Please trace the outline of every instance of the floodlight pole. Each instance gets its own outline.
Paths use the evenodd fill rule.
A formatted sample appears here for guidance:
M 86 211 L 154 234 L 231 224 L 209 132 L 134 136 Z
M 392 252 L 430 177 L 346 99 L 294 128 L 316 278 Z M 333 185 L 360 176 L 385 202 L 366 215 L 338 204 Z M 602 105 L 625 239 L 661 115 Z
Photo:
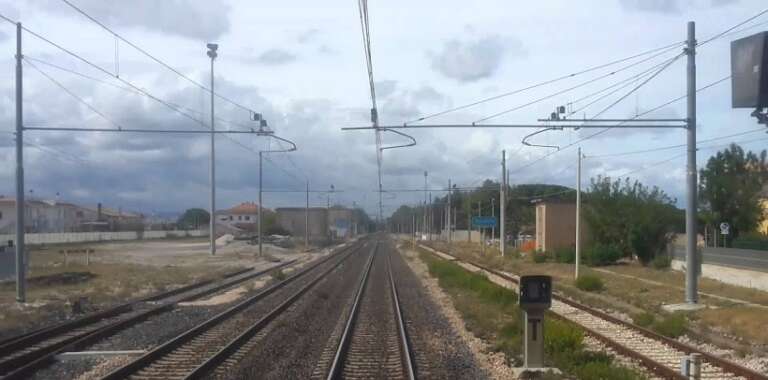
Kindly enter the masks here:
M 216 222 L 215 217 L 215 201 L 216 197 L 215 190 L 215 133 L 211 133 L 210 150 L 210 205 L 209 209 L 210 217 L 209 225 L 210 255 L 213 256 L 216 254 L 216 245 L 215 226 Z M 210 102 L 211 132 L 215 132 L 214 98 L 215 100 L 214 85 L 214 62 L 217 55 L 218 44 L 207 44 L 208 50 L 207 54 L 211 61 L 210 76 L 211 88 L 210 92 L 211 98 Z
M 687 240 L 686 249 L 686 290 L 685 294 L 686 302 L 690 304 L 698 304 L 698 275 L 699 267 L 697 251 L 697 177 L 696 154 L 696 67 L 695 58 L 696 50 L 695 23 L 691 21 L 687 25 L 687 39 L 685 51 L 687 58 L 687 181 L 686 236 Z
M 22 28 L 21 23 L 16 23 L 16 67 L 15 78 L 16 84 L 15 88 L 16 116 L 16 134 L 15 138 L 16 148 L 16 222 L 15 237 L 16 255 L 15 259 L 16 273 L 16 288 L 17 292 L 16 301 L 22 303 L 26 302 L 26 271 L 27 267 L 25 253 L 25 214 L 23 156 L 23 84 L 22 60 L 23 58 L 22 51 Z

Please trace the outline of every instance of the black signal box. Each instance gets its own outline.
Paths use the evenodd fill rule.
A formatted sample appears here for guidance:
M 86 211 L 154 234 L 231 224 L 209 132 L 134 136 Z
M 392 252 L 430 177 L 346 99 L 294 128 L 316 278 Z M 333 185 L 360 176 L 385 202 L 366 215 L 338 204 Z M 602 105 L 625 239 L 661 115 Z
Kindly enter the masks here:
M 761 32 L 738 40 L 732 41 L 731 46 L 732 99 L 732 108 L 745 108 L 760 109 L 768 107 L 768 47 L 768 32 Z
M 524 310 L 542 310 L 551 308 L 552 290 L 552 280 L 550 276 L 540 275 L 532 275 L 528 276 L 520 276 L 520 294 L 519 301 L 520 307 Z

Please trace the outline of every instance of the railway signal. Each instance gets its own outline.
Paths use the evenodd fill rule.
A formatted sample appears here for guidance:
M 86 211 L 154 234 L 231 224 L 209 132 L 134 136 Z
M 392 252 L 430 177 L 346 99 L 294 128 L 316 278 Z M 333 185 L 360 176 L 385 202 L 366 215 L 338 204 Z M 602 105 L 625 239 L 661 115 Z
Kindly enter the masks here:
M 525 333 L 524 342 L 524 368 L 529 369 L 540 369 L 544 367 L 544 331 L 543 327 L 544 317 L 544 312 L 551 308 L 552 298 L 552 281 L 550 276 L 538 275 L 520 276 L 520 283 L 519 306 L 524 312 L 524 329 Z

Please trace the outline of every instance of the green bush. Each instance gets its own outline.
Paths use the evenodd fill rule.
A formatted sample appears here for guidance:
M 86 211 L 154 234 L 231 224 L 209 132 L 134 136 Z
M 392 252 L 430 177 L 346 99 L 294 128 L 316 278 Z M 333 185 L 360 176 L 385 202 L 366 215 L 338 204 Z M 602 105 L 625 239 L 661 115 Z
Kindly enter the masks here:
M 547 256 L 546 252 L 538 251 L 532 253 L 532 259 L 534 263 L 543 263 L 547 261 Z
M 576 288 L 589 292 L 600 291 L 604 289 L 604 284 L 601 278 L 597 276 L 585 274 L 580 276 L 575 282 Z
M 670 256 L 666 255 L 657 255 L 652 261 L 651 263 L 653 267 L 653 268 L 661 270 L 670 268 L 672 259 Z
M 517 304 L 517 295 L 516 293 L 491 282 L 483 274 L 472 273 L 453 263 L 441 260 L 433 259 L 427 259 L 428 261 L 430 274 L 438 278 L 439 282 L 442 287 L 465 289 L 474 292 L 478 299 L 504 306 Z
M 642 312 L 644 313 L 637 314 L 632 316 L 633 323 L 639 326 L 644 327 L 649 327 L 653 324 L 655 320 L 655 316 L 653 314 L 646 312 Z
M 572 325 L 553 319 L 546 319 L 545 324 L 544 341 L 545 349 L 548 353 L 569 352 L 577 351 L 583 349 L 583 332 Z
M 587 265 L 592 266 L 603 266 L 613 264 L 622 257 L 621 251 L 617 247 L 610 245 L 604 245 L 598 244 L 586 250 L 584 260 Z
M 732 241 L 733 242 L 729 241 L 729 245 L 733 248 L 743 249 L 764 250 L 768 250 L 768 236 L 762 234 L 758 232 L 749 232 L 740 234 L 739 237 Z M 717 243 L 722 244 L 721 241 Z
M 286 280 L 287 276 L 281 269 L 278 269 L 270 271 L 270 276 L 276 281 L 281 281 Z
M 575 248 L 565 247 L 567 248 L 559 248 L 554 251 L 553 256 L 555 261 L 559 263 L 563 263 L 572 264 L 575 262 Z
M 658 333 L 672 338 L 676 338 L 685 334 L 688 325 L 688 321 L 683 313 L 675 313 L 653 323 L 651 328 Z
M 572 371 L 575 377 L 581 380 L 594 380 L 617 379 L 627 380 L 642 379 L 643 377 L 629 368 L 616 366 L 610 362 L 592 361 L 579 366 Z

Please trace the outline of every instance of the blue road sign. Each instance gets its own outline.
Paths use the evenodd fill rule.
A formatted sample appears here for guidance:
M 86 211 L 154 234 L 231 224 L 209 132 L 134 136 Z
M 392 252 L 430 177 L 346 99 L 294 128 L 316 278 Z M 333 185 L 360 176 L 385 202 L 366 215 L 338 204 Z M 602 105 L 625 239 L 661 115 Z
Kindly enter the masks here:
M 477 217 L 472 217 L 472 225 L 475 227 L 487 228 L 496 227 L 497 225 L 497 221 L 496 217 L 484 216 L 475 216 Z

